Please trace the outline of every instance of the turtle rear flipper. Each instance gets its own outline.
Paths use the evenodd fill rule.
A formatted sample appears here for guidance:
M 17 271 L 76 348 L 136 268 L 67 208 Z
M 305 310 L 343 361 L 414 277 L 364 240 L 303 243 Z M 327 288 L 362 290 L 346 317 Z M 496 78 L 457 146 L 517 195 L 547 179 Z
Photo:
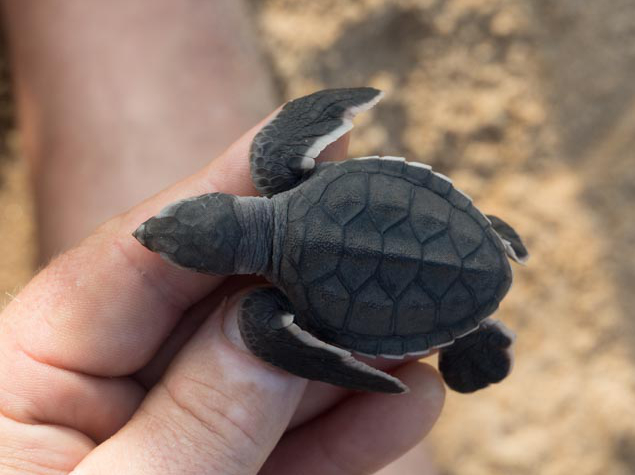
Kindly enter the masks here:
M 512 227 L 501 219 L 493 215 L 487 215 L 491 222 L 493 228 L 503 241 L 508 256 L 515 261 L 523 265 L 529 258 L 529 254 L 520 237 Z
M 483 321 L 479 329 L 457 340 L 453 345 L 441 350 L 439 360 L 439 369 L 447 385 L 455 391 L 463 393 L 470 393 L 501 381 L 509 374 L 512 368 L 513 358 L 511 347 L 514 341 L 514 334 L 499 321 L 490 318 Z
M 339 138 L 352 128 L 352 118 L 358 113 L 372 107 L 382 96 L 381 91 L 369 87 L 323 90 L 307 96 L 288 102 L 276 116 L 253 139 L 249 155 L 252 179 L 257 190 L 266 197 L 291 189 L 299 183 L 304 175 L 312 170 L 315 164 L 315 159 L 325 147 Z
M 407 387 L 396 378 L 354 359 L 349 352 L 326 343 L 318 339 L 302 329 L 294 322 L 292 306 L 286 296 L 276 288 L 265 288 L 253 291 L 244 298 L 239 314 L 239 327 L 243 340 L 251 352 L 262 359 L 291 373 L 304 378 L 321 381 L 351 389 L 392 393 L 401 393 L 407 391 Z

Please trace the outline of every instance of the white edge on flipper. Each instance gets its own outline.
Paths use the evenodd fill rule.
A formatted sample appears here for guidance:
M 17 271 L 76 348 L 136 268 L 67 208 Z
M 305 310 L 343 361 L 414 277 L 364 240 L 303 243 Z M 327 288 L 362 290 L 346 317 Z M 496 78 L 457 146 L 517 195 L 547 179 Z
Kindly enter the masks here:
M 327 343 L 320 340 L 301 328 L 296 323 L 291 323 L 284 328 L 288 328 L 288 331 L 306 346 L 322 349 L 338 356 L 349 365 L 354 368 L 361 370 L 369 374 L 380 376 L 385 379 L 389 380 L 403 390 L 402 394 L 409 392 L 409 388 L 398 379 L 385 372 L 372 367 L 356 359 L 352 356 L 351 352 Z
M 350 120 L 356 115 L 360 113 L 368 110 L 375 106 L 384 96 L 386 94 L 382 91 L 378 91 L 380 92 L 372 99 L 366 103 L 361 104 L 357 106 L 353 106 L 345 111 L 344 116 Z
M 309 170 L 315 165 L 315 161 L 311 164 L 310 160 L 304 159 L 314 159 L 330 144 L 334 142 L 353 128 L 353 124 L 352 120 L 358 113 L 366 111 L 370 109 L 383 98 L 384 94 L 381 90 L 374 98 L 366 103 L 351 107 L 346 110 L 342 117 L 342 124 L 334 130 L 327 134 L 318 138 L 307 151 L 301 162 L 300 167 L 305 170 Z
M 274 329 L 278 330 L 289 326 L 294 323 L 295 317 L 292 313 L 284 313 L 276 315 L 269 320 L 269 325 Z
M 304 156 L 302 161 L 304 164 L 305 158 L 315 159 L 328 145 L 334 142 L 353 128 L 353 124 L 351 120 L 347 118 L 342 118 L 343 123 L 338 127 L 329 133 L 318 138 L 307 151 Z
M 507 354 L 510 361 L 510 367 L 508 375 L 512 372 L 514 365 L 515 358 L 514 357 L 514 348 L 516 340 L 516 334 L 502 323 L 500 320 L 489 317 L 480 323 L 479 327 L 495 326 L 506 336 L 512 341 L 511 345 L 505 350 Z
M 525 266 L 528 261 L 529 255 L 523 258 L 518 257 L 510 242 L 503 238 L 499 236 L 503 243 L 507 256 L 519 264 Z
M 315 165 L 315 159 L 308 156 L 304 156 L 301 161 L 299 165 L 299 168 L 303 170 L 309 170 L 313 169 Z

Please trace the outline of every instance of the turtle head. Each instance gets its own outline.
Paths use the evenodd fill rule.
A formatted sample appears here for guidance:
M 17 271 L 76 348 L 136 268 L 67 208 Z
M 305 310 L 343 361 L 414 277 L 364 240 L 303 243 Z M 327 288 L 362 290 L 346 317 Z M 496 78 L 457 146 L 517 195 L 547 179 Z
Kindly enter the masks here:
M 246 213 L 244 200 L 254 200 L 258 198 L 242 198 L 222 193 L 213 193 L 178 201 L 166 207 L 162 211 L 139 226 L 133 235 L 140 243 L 152 251 L 159 253 L 163 258 L 180 267 L 205 273 L 220 275 L 228 275 L 242 273 L 258 273 L 260 261 L 254 261 L 253 255 L 257 254 L 252 241 L 263 237 L 246 217 L 253 213 Z M 256 221 L 267 221 L 262 219 Z

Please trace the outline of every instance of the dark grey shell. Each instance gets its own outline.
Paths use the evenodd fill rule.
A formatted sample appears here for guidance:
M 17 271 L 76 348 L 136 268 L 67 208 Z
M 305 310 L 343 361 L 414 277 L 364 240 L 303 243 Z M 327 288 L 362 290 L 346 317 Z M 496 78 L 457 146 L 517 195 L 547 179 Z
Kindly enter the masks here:
M 421 352 L 450 342 L 476 328 L 479 322 L 495 311 L 511 284 L 512 275 L 502 242 L 485 216 L 473 206 L 470 199 L 453 188 L 450 181 L 426 168 L 395 160 L 373 158 L 326 164 L 318 168 L 308 180 L 285 194 L 288 198 L 287 222 L 279 265 L 279 284 L 294 305 L 299 324 L 322 340 L 365 354 L 395 356 Z

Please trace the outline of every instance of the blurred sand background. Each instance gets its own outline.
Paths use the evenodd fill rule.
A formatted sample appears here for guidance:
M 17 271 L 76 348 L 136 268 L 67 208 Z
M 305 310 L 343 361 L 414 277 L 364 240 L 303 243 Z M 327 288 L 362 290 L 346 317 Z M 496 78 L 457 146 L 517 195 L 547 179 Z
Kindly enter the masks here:
M 360 117 L 353 135 L 351 156 L 374 154 L 400 155 L 427 163 L 453 178 L 456 185 L 470 194 L 481 209 L 506 218 L 525 239 L 533 257 L 526 268 L 515 267 L 515 284 L 497 315 L 519 334 L 514 374 L 502 384 L 468 397 L 450 393 L 443 416 L 429 439 L 431 452 L 445 475 L 540 474 L 635 474 L 635 123 L 635 0 L 592 1 L 570 0 L 351 0 L 250 0 L 256 22 L 282 101 L 324 87 L 371 85 L 385 90 L 388 96 L 370 113 Z M 6 79 L 0 83 L 0 123 L 5 124 L 8 149 L 0 160 L 0 295 L 6 301 L 30 278 L 34 256 L 33 217 L 25 162 L 19 159 L 19 145 L 12 131 Z

